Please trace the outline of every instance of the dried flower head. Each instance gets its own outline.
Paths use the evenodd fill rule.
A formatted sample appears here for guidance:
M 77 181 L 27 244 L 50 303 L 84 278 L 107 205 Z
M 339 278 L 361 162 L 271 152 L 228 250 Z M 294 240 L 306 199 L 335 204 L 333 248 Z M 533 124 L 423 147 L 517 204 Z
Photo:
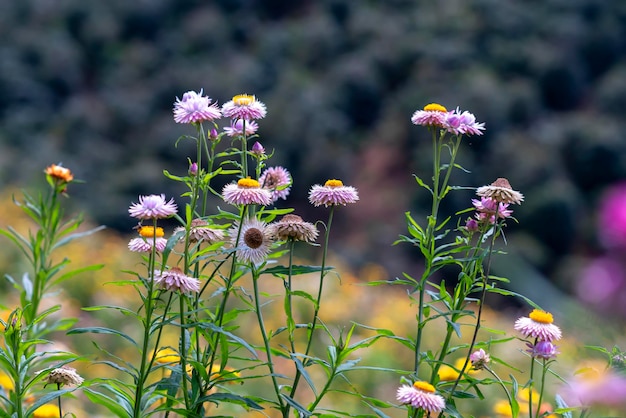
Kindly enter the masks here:
M 198 293 L 200 289 L 200 283 L 198 279 L 184 275 L 180 268 L 174 267 L 167 271 L 163 271 L 155 270 L 154 283 L 162 289 L 173 291 L 178 291 L 182 293 L 192 293 L 190 292 Z
M 448 112 L 446 108 L 438 103 L 432 103 L 425 106 L 423 110 L 418 110 L 414 112 L 411 118 L 412 123 L 416 125 L 426 126 L 430 126 L 443 127 L 444 125 L 446 116 Z
M 521 332 L 526 337 L 536 338 L 541 341 L 545 341 L 549 342 L 560 339 L 562 335 L 559 327 L 553 324 L 553 317 L 551 313 L 535 309 L 529 314 L 529 317 L 521 317 L 515 322 L 514 329 Z
M 318 235 L 318 231 L 314 224 L 303 221 L 300 216 L 293 214 L 286 214 L 280 221 L 273 223 L 268 226 L 269 235 L 279 240 L 283 241 L 290 240 L 310 242 L 315 240 Z
M 52 384 L 73 386 L 77 386 L 83 383 L 84 379 L 77 373 L 75 369 L 67 366 L 62 366 L 62 367 L 51 370 L 49 374 L 45 377 L 44 381 L 48 384 Z
M 326 182 L 323 186 L 313 185 L 309 193 L 309 201 L 315 206 L 325 205 L 326 207 L 331 206 L 344 205 L 355 202 L 359 200 L 358 192 L 353 186 L 344 186 L 340 180 L 332 179 Z
M 263 188 L 269 190 L 272 196 L 272 201 L 275 202 L 279 199 L 285 199 L 289 194 L 292 182 L 291 174 L 284 168 L 280 166 L 275 167 L 270 167 L 265 170 L 264 171 L 259 178 L 259 182 Z
M 254 204 L 266 206 L 272 203 L 272 195 L 270 191 L 261 187 L 258 181 L 250 178 L 244 178 L 246 179 L 241 179 L 236 183 L 232 183 L 227 185 L 223 188 L 222 195 L 225 201 L 230 204 L 237 205 L 245 205 Z
M 396 399 L 402 403 L 410 405 L 414 408 L 420 408 L 429 413 L 440 413 L 445 407 L 445 399 L 440 395 L 436 394 L 434 386 L 424 381 L 417 381 L 412 385 L 403 385 L 398 389 Z
M 203 96 L 203 91 L 201 90 L 199 94 L 194 91 L 189 91 L 183 94 L 182 100 L 177 98 L 174 104 L 174 120 L 178 123 L 193 123 L 205 121 L 212 121 L 221 117 L 221 113 L 219 108 L 216 103 L 211 104 L 211 99 L 207 96 Z
M 175 214 L 177 210 L 177 205 L 175 204 L 173 198 L 166 202 L 164 194 L 158 195 L 139 196 L 139 203 L 134 203 L 130 205 L 129 212 L 130 216 L 141 219 L 151 219 L 166 218 Z
M 265 223 L 254 218 L 250 218 L 245 220 L 241 226 L 236 222 L 229 231 L 232 246 L 236 249 L 236 254 L 238 259 L 244 262 L 250 262 L 256 264 L 262 263 L 267 257 L 270 251 L 272 242 L 271 238 L 268 233 L 267 228 Z
M 454 111 L 448 112 L 445 117 L 444 127 L 448 130 L 447 131 L 456 135 L 482 135 L 482 131 L 484 130 L 484 123 L 477 123 L 474 115 L 467 111 L 461 112 L 458 107 Z
M 56 164 L 52 164 L 46 168 L 45 173 L 49 177 L 58 181 L 69 183 L 74 179 L 73 175 L 69 169 Z
M 225 117 L 236 119 L 254 120 L 264 118 L 267 112 L 265 104 L 262 102 L 257 100 L 255 96 L 244 94 L 233 96 L 233 99 L 225 103 L 222 107 L 222 112 Z
M 252 135 L 258 130 L 258 125 L 255 121 L 251 120 L 241 119 L 233 119 L 228 127 L 223 128 L 225 133 L 230 137 L 235 137 L 244 135 L 244 124 L 245 126 L 245 136 Z
M 498 202 L 510 204 L 512 203 L 519 204 L 524 200 L 524 196 L 520 192 L 513 190 L 506 178 L 499 178 L 490 185 L 479 187 L 476 192 L 477 195 L 483 197 L 488 197 Z
M 218 242 L 223 241 L 225 235 L 222 229 L 211 228 L 210 224 L 206 221 L 200 218 L 191 220 L 191 225 L 189 233 L 189 242 L 197 242 L 202 241 L 208 244 L 212 244 Z M 174 230 L 174 234 L 185 231 L 185 227 L 178 227 Z

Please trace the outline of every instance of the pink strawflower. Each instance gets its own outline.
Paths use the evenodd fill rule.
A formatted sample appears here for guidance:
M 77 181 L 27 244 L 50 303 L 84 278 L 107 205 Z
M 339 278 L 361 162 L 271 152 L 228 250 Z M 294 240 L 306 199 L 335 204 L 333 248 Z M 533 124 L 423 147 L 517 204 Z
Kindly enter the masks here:
M 573 378 L 568 380 L 568 385 L 563 387 L 562 392 L 563 397 L 569 406 L 576 406 L 589 407 L 593 406 L 622 407 L 626 407 L 626 377 L 616 373 L 609 369 L 603 369 L 599 367 L 586 367 L 577 371 Z
M 285 199 L 289 194 L 292 182 L 290 173 L 284 168 L 280 166 L 266 168 L 259 178 L 259 182 L 262 188 L 269 190 L 272 196 L 272 202 L 275 202 L 279 199 Z
M 264 118 L 267 112 L 265 104 L 263 102 L 259 101 L 253 95 L 241 94 L 233 97 L 233 99 L 223 104 L 222 109 L 223 116 L 235 119 L 244 119 L 248 121 Z
M 521 332 L 525 337 L 536 338 L 541 341 L 551 342 L 554 340 L 559 340 L 562 336 L 560 328 L 553 324 L 553 317 L 551 313 L 535 309 L 529 314 L 529 317 L 521 317 L 515 322 L 514 329 Z
M 207 96 L 202 95 L 203 91 L 202 90 L 198 93 L 191 91 L 184 93 L 182 100 L 177 98 L 174 104 L 174 120 L 178 123 L 193 123 L 205 121 L 211 121 L 221 117 L 221 113 L 219 108 L 216 103 L 211 104 L 211 99 Z
M 448 114 L 447 110 L 444 106 L 434 103 L 432 103 L 425 106 L 423 110 L 419 110 L 415 111 L 411 118 L 412 123 L 416 125 L 442 127 L 444 127 L 447 113 Z
M 327 207 L 330 206 L 345 205 L 349 203 L 354 203 L 359 200 L 358 192 L 353 186 L 344 186 L 340 180 L 332 179 L 325 182 L 324 186 L 318 185 L 313 185 L 309 193 L 309 200 L 315 207 L 322 205 Z
M 135 252 L 151 252 L 154 244 L 156 252 L 163 252 L 166 247 L 167 241 L 165 238 L 148 239 L 140 237 L 138 238 L 134 238 L 129 241 L 128 246 L 129 250 Z
M 529 349 L 525 351 L 530 353 L 532 357 L 535 357 L 547 360 L 554 358 L 560 353 L 557 351 L 557 347 L 548 341 L 539 341 L 535 344 L 526 343 Z
M 417 409 L 421 408 L 425 411 L 431 413 L 440 413 L 445 407 L 445 401 L 443 397 L 435 393 L 435 388 L 431 385 L 422 381 L 417 381 L 412 385 L 402 385 L 397 391 L 397 400 L 404 404 L 407 404 Z
M 254 204 L 266 206 L 272 203 L 272 195 L 270 191 L 264 188 L 261 188 L 259 182 L 256 180 L 247 178 L 245 179 L 241 179 L 236 183 L 232 183 L 225 186 L 222 193 L 224 199 L 227 203 L 235 205 L 247 205 Z
M 134 203 L 130 205 L 129 212 L 130 216 L 141 219 L 149 219 L 166 218 L 175 214 L 177 210 L 177 206 L 171 198 L 170 201 L 166 202 L 164 193 L 160 195 L 155 195 L 139 196 L 139 203 Z
M 472 199 L 472 203 L 477 211 L 476 217 L 478 220 L 488 222 L 492 224 L 495 223 L 496 209 L 498 218 L 505 219 L 511 216 L 513 212 L 512 210 L 508 209 L 509 204 L 503 203 L 498 203 L 494 200 L 488 197 L 481 197 L 481 200 Z
M 174 267 L 167 271 L 163 271 L 155 270 L 154 283 L 160 288 L 171 291 L 178 291 L 182 293 L 188 293 L 193 292 L 198 293 L 200 289 L 200 283 L 198 279 L 184 275 L 181 269 Z
M 477 370 L 483 369 L 490 361 L 490 355 L 481 348 L 481 349 L 475 351 L 470 355 L 469 359 L 472 364 L 472 367 Z
M 255 142 L 251 148 L 251 153 L 252 153 L 257 156 L 260 156 L 265 154 L 265 149 L 262 145 L 262 144 L 257 141 L 258 142 Z
M 601 241 L 607 248 L 614 249 L 626 249 L 626 181 L 613 186 L 608 189 L 603 196 L 600 204 L 598 220 L 599 226 L 599 237 Z
M 265 223 L 254 218 L 245 220 L 241 226 L 236 222 L 229 231 L 229 235 L 231 238 L 231 244 L 236 250 L 236 254 L 238 259 L 244 262 L 251 262 L 255 264 L 260 264 L 266 259 L 270 251 L 272 242 Z
M 229 127 L 224 127 L 223 129 L 228 136 L 233 137 L 242 136 L 244 133 L 244 121 L 245 123 L 245 132 L 246 136 L 255 134 L 258 128 L 258 124 L 252 120 L 238 119 L 232 119 Z
M 458 135 L 483 135 L 484 123 L 477 123 L 474 115 L 467 111 L 461 112 L 458 107 L 454 111 L 448 112 L 445 117 L 444 127 L 451 133 Z
M 591 304 L 599 311 L 612 316 L 617 315 L 622 316 L 626 315 L 626 305 L 624 302 L 626 299 L 626 267 L 622 256 L 616 253 L 617 256 L 610 255 L 593 259 L 586 265 L 581 270 L 576 286 L 578 297 L 585 302 Z

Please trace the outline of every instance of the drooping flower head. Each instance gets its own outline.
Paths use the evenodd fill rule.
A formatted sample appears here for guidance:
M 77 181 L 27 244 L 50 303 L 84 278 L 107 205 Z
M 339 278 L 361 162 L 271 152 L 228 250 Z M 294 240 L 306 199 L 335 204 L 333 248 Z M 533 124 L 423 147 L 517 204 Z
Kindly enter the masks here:
M 152 226 L 141 226 L 137 228 L 140 237 L 131 239 L 128 245 L 129 250 L 135 252 L 151 252 L 154 245 L 156 252 L 163 252 L 167 245 L 167 241 L 164 237 L 164 233 L 163 228 L 159 227 L 155 228 Z
M 248 121 L 265 118 L 267 112 L 265 104 L 262 102 L 257 100 L 254 95 L 241 94 L 233 97 L 233 99 L 223 104 L 222 109 L 223 116 L 235 119 L 244 119 Z
M 526 337 L 536 338 L 541 341 L 551 342 L 560 339 L 562 334 L 560 328 L 553 324 L 553 317 L 551 313 L 535 309 L 529 314 L 529 317 L 521 317 L 515 322 L 514 329 L 521 332 Z
M 62 366 L 62 367 L 54 369 L 45 377 L 44 381 L 48 384 L 52 384 L 73 386 L 77 386 L 83 383 L 84 379 L 77 373 L 75 369 L 67 366 Z
M 210 244 L 216 243 L 224 240 L 224 231 L 216 228 L 212 228 L 208 222 L 202 219 L 192 219 L 189 234 L 189 242 L 197 242 L 201 241 Z M 178 227 L 174 230 L 174 234 L 185 231 L 185 227 Z M 184 237 L 180 238 L 184 240 Z
M 482 196 L 480 200 L 472 199 L 472 203 L 477 211 L 476 218 L 480 221 L 488 222 L 491 224 L 495 223 L 496 213 L 498 218 L 505 219 L 511 216 L 513 212 L 512 210 L 508 209 L 509 204 L 503 203 L 498 203 L 491 198 Z
M 244 178 L 235 183 L 228 184 L 223 189 L 222 196 L 227 203 L 235 205 L 247 205 L 254 204 L 266 206 L 272 203 L 272 195 L 270 191 L 261 187 L 259 181 L 249 178 Z
M 481 348 L 475 351 L 470 355 L 469 359 L 472 365 L 473 369 L 480 370 L 484 368 L 490 361 L 490 355 Z
M 436 103 L 432 103 L 425 106 L 423 110 L 418 110 L 414 112 L 411 119 L 412 123 L 416 125 L 427 126 L 444 127 L 447 110 L 444 106 Z
M 344 186 L 340 180 L 330 179 L 323 186 L 319 185 L 313 185 L 309 193 L 309 200 L 315 207 L 322 205 L 327 207 L 330 206 L 344 205 L 355 202 L 359 200 L 358 192 L 353 186 Z
M 221 118 L 221 113 L 219 108 L 216 103 L 211 104 L 211 99 L 207 96 L 203 96 L 203 91 L 201 90 L 199 94 L 194 91 L 189 91 L 183 94 L 182 100 L 177 97 L 173 109 L 175 123 L 192 123 L 215 120 Z
M 514 204 L 521 204 L 525 197 L 519 192 L 512 189 L 509 182 L 506 178 L 499 178 L 490 185 L 479 187 L 476 192 L 477 195 L 481 197 L 488 197 L 499 203 Z
M 169 270 L 163 271 L 155 270 L 154 282 L 157 287 L 170 291 L 178 291 L 182 293 L 192 293 L 190 292 L 198 293 L 200 289 L 199 285 L 200 283 L 198 279 L 184 275 L 180 268 L 174 267 Z
M 527 351 L 534 357 L 543 359 L 548 360 L 556 357 L 559 353 L 555 345 L 548 341 L 539 341 L 535 344 L 526 343 L 529 348 Z
M 166 202 L 164 194 L 158 195 L 139 196 L 139 203 L 134 203 L 130 205 L 129 212 L 130 216 L 141 219 L 151 219 L 166 218 L 175 214 L 177 210 L 177 205 L 175 204 L 173 198 Z
M 285 199 L 289 194 L 292 182 L 291 176 L 288 170 L 280 166 L 266 168 L 259 178 L 259 182 L 262 188 L 269 190 L 272 196 L 272 202 L 276 202 L 279 199 Z
M 229 231 L 229 235 L 231 238 L 231 244 L 236 250 L 236 254 L 238 259 L 244 262 L 250 262 L 256 264 L 262 263 L 267 257 L 270 251 L 272 242 L 265 223 L 254 218 L 250 218 L 245 220 L 241 226 L 236 222 Z
M 445 399 L 440 395 L 436 394 L 434 386 L 424 381 L 417 381 L 412 385 L 403 385 L 398 389 L 396 399 L 402 403 L 410 405 L 414 408 L 420 408 L 427 412 L 434 413 L 440 413 L 445 407 Z
M 52 164 L 46 168 L 45 173 L 48 177 L 57 182 L 62 182 L 69 183 L 74 179 L 73 175 L 69 169 L 61 166 L 61 165 Z
M 303 221 L 300 216 L 293 214 L 288 214 L 283 216 L 280 221 L 268 225 L 269 235 L 279 240 L 283 241 L 290 240 L 309 242 L 314 241 L 318 235 L 318 231 L 314 224 Z
M 245 136 L 253 135 L 258 129 L 258 124 L 252 120 L 238 119 L 232 119 L 230 126 L 224 127 L 223 129 L 226 134 L 230 137 L 235 137 L 240 136 L 244 134 L 244 124 L 245 126 Z
M 456 135 L 483 135 L 484 123 L 477 123 L 474 115 L 467 111 L 461 112 L 458 107 L 454 110 L 447 113 L 445 117 L 444 126 L 447 130 L 449 132 Z

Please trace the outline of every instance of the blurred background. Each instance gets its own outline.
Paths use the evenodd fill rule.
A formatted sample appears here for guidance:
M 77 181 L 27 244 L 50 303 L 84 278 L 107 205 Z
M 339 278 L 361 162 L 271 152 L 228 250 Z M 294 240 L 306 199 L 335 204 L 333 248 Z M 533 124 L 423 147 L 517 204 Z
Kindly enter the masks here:
M 91 221 L 127 235 L 135 222 L 127 216 L 127 206 L 141 194 L 164 193 L 181 203 L 179 184 L 165 180 L 161 170 L 183 175 L 194 149 L 191 142 L 174 143 L 181 135 L 194 134 L 192 127 L 173 123 L 172 105 L 187 90 L 202 90 L 220 105 L 240 93 L 254 94 L 268 106 L 268 116 L 259 122 L 260 142 L 276 154 L 270 163 L 286 166 L 295 180 L 285 207 L 292 206 L 307 220 L 324 219 L 326 213 L 307 204 L 309 186 L 337 177 L 360 190 L 361 202 L 338 212 L 333 231 L 333 248 L 360 280 L 375 266 L 381 278 L 393 278 L 405 271 L 419 276 L 420 257 L 412 247 L 391 245 L 405 229 L 405 210 L 420 218 L 429 211 L 429 198 L 411 176 L 430 177 L 431 143 L 427 130 L 410 124 L 411 114 L 431 101 L 473 112 L 486 126 L 485 135 L 464 140 L 460 162 L 471 174 L 456 173 L 452 184 L 476 187 L 505 176 L 527 199 L 513 210 L 519 223 L 508 223 L 506 256 L 494 265 L 497 274 L 512 278 L 511 287 L 580 326 L 588 321 L 591 330 L 600 322 L 622 330 L 626 314 L 626 138 L 626 2 L 598 0 L 442 0 L 434 2 L 411 0 L 211 0 L 106 0 L 25 0 L 0 2 L 0 182 L 5 190 L 40 185 L 45 166 L 61 162 L 87 184 L 72 186 L 68 204 Z M 443 209 L 448 215 L 471 205 L 471 192 L 452 195 Z M 620 342 L 612 332 L 596 343 Z

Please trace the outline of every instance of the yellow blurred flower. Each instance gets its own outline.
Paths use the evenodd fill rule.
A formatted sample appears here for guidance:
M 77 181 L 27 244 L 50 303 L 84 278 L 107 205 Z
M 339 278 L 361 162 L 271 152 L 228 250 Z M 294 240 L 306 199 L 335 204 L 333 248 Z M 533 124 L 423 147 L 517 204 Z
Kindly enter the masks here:
M 36 409 L 33 413 L 33 418 L 59 418 L 60 414 L 59 408 L 55 405 L 49 404 L 45 404 Z
M 7 374 L 3 372 L 0 372 L 0 385 L 6 392 L 11 391 L 14 389 L 14 383 L 11 377 Z
M 461 370 L 461 369 L 465 363 L 465 358 L 460 358 L 455 361 L 454 367 L 444 364 L 443 364 L 438 371 L 438 376 L 441 381 L 452 381 L 456 380 L 459 376 L 459 372 L 456 370 Z M 479 370 L 475 370 L 471 369 L 471 363 L 468 362 L 469 370 L 465 369 L 465 373 L 472 375 L 479 373 Z
M 160 364 L 167 364 L 176 363 L 180 362 L 180 357 L 177 351 L 173 349 L 168 347 L 169 348 L 163 348 L 158 350 L 156 354 L 155 361 Z

